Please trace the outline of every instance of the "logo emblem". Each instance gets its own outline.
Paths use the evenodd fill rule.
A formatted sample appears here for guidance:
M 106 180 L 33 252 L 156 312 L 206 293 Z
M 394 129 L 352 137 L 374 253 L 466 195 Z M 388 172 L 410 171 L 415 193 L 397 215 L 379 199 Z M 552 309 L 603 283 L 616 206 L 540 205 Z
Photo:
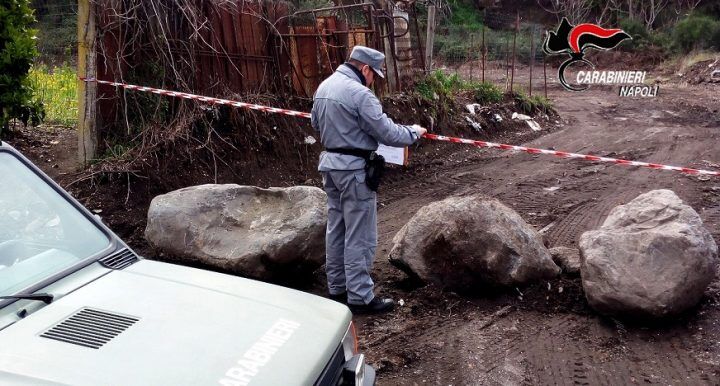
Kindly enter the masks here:
M 548 31 L 546 40 L 543 45 L 543 51 L 549 55 L 569 54 L 570 58 L 561 64 L 558 71 L 558 76 L 561 83 L 567 90 L 576 91 L 583 91 L 590 86 L 579 87 L 575 87 L 567 83 L 564 76 L 564 71 L 572 64 L 579 62 L 585 63 L 594 69 L 595 65 L 584 58 L 585 50 L 592 48 L 600 50 L 609 50 L 615 47 L 623 41 L 632 37 L 620 29 L 605 29 L 597 25 L 588 23 L 573 26 L 568 22 L 567 18 L 563 18 L 560 25 L 555 32 Z

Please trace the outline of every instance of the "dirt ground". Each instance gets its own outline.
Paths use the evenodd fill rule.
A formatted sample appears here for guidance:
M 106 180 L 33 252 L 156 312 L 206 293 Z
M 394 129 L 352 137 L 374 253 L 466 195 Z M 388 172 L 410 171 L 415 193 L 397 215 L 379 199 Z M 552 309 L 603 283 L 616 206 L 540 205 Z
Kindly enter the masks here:
M 391 315 L 356 317 L 361 347 L 378 371 L 379 385 L 423 385 L 615 384 L 720 385 L 720 280 L 711 286 L 701 304 L 684 316 L 658 324 L 598 317 L 586 304 L 579 277 L 566 277 L 504 292 L 459 295 L 433 286 L 420 287 L 387 262 L 393 236 L 421 206 L 450 196 L 480 193 L 495 197 L 510 206 L 545 235 L 547 245 L 576 247 L 581 232 L 598 227 L 612 208 L 652 189 L 670 188 L 697 211 L 716 240 L 720 240 L 720 180 L 687 176 L 675 173 L 559 159 L 541 155 L 518 154 L 434 142 L 414 150 L 409 168 L 391 170 L 379 196 L 379 244 L 374 273 L 379 293 L 403 302 Z M 592 90 L 574 94 L 552 86 L 550 94 L 562 118 L 557 128 L 536 135 L 525 131 L 489 134 L 496 141 L 525 142 L 530 146 L 709 169 L 720 169 L 720 84 L 694 86 L 663 83 L 658 98 L 619 98 L 616 90 Z M 73 184 L 71 160 L 56 161 L 59 153 L 75 147 L 73 130 L 56 129 L 41 133 L 39 138 L 20 137 L 15 144 L 65 185 Z M 146 207 L 136 207 L 133 222 L 120 215 L 136 203 L 120 189 L 118 198 L 98 190 L 80 198 L 93 209 L 100 208 L 107 222 L 136 249 L 150 255 L 141 237 Z M 304 290 L 323 295 L 325 290 L 321 269 L 311 284 L 300 287 Z M 143 189 L 134 187 L 133 196 Z
M 656 324 L 607 319 L 594 314 L 584 300 L 579 278 L 566 277 L 502 294 L 477 294 L 469 299 L 434 288 L 415 288 L 386 260 L 393 236 L 422 205 L 453 195 L 480 193 L 495 197 L 512 207 L 537 229 L 543 229 L 549 246 L 576 247 L 580 233 L 599 226 L 611 209 L 647 191 L 660 188 L 671 189 L 698 211 L 716 240 L 720 240 L 720 180 L 694 177 L 672 173 L 556 159 L 540 155 L 514 154 L 454 147 L 438 158 L 456 160 L 410 172 L 385 186 L 381 195 L 379 252 L 375 270 L 382 292 L 404 301 L 404 306 L 390 316 L 358 318 L 363 348 L 378 366 L 381 384 L 394 385 L 436 384 L 468 385 L 521 384 L 720 384 L 720 283 L 714 283 L 700 306 L 683 317 Z M 663 85 L 656 99 L 622 99 L 612 91 L 596 90 L 576 94 L 554 89 L 551 94 L 562 117 L 569 121 L 563 128 L 530 142 L 529 146 L 711 169 L 720 168 L 720 152 L 717 146 L 720 129 L 720 86 L 699 88 Z

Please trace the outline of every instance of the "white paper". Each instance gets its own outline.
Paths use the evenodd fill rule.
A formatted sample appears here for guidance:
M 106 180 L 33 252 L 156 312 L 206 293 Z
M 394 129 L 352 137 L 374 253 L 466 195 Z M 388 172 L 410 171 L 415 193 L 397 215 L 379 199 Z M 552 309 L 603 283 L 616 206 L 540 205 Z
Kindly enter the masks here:
M 405 148 L 392 147 L 381 144 L 379 144 L 378 148 L 375 152 L 384 157 L 386 162 L 399 165 L 405 165 Z

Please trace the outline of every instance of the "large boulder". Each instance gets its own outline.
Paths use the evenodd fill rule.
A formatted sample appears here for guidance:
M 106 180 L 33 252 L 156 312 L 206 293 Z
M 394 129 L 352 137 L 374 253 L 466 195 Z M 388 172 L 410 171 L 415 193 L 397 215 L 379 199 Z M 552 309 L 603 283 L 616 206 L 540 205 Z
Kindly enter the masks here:
M 578 275 L 580 272 L 580 254 L 578 249 L 561 246 L 550 248 L 549 251 L 553 260 L 557 265 L 561 267 L 563 272 L 570 275 Z
M 639 196 L 627 204 L 614 208 L 600 228 L 583 234 L 580 239 L 582 281 L 586 297 L 590 305 L 601 313 L 618 316 L 634 316 L 658 318 L 677 314 L 697 304 L 714 276 L 718 250 L 716 244 L 708 230 L 704 228 L 700 216 L 671 190 L 655 190 Z
M 390 261 L 410 275 L 425 282 L 435 282 L 443 286 L 460 291 L 465 291 L 486 287 L 522 285 L 535 280 L 555 277 L 561 270 L 555 265 L 536 231 L 515 212 L 495 199 L 477 196 L 454 197 L 425 206 L 400 230 L 393 240 L 394 244 L 390 253 Z
M 326 224 L 326 195 L 321 189 L 303 186 L 264 189 L 256 187 L 229 184 L 225 185 L 204 185 L 185 188 L 155 197 L 151 202 L 145 235 L 151 246 L 182 263 L 196 263 L 253 278 L 268 279 L 300 269 L 310 270 L 321 266 L 324 261 L 324 240 Z

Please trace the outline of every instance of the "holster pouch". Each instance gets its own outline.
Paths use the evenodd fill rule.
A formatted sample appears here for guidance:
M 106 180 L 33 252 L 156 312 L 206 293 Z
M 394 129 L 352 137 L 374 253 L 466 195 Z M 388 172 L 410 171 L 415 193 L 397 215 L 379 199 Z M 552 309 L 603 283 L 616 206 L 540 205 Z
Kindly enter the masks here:
M 385 161 L 384 157 L 371 150 L 340 148 L 326 148 L 327 152 L 350 155 L 362 158 L 366 161 L 365 169 L 366 173 L 366 184 L 373 192 L 378 190 L 385 167 Z
M 366 174 L 366 182 L 369 188 L 373 191 L 377 191 L 384 173 L 385 167 L 385 160 L 383 156 L 378 154 L 372 151 L 366 160 L 366 164 L 365 168 Z

